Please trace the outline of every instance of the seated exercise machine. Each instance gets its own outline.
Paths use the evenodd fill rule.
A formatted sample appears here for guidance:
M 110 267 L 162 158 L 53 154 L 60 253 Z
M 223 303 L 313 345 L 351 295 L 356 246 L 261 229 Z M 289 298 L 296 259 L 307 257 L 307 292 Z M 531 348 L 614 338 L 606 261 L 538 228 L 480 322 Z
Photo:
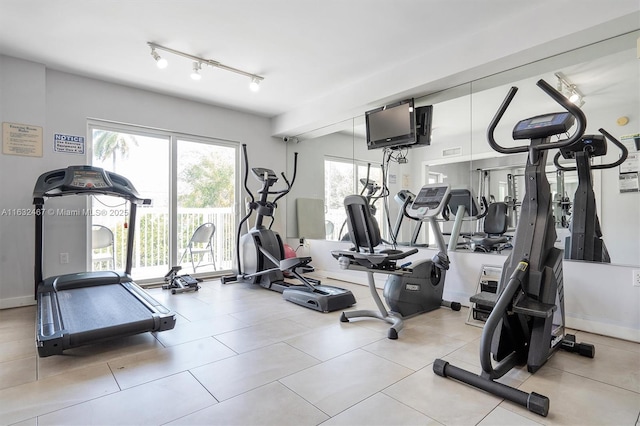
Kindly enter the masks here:
M 332 286 L 321 285 L 319 280 L 302 276 L 298 269 L 304 270 L 311 261 L 311 257 L 285 257 L 284 244 L 279 234 L 271 229 L 274 220 L 273 216 L 277 205 L 277 201 L 289 193 L 295 181 L 297 162 L 297 152 L 294 161 L 294 174 L 290 183 L 284 173 L 280 173 L 286 185 L 284 189 L 277 191 L 271 189 L 279 181 L 274 171 L 264 168 L 251 168 L 252 175 L 263 185 L 259 191 L 260 199 L 256 200 L 247 184 L 249 172 L 249 167 L 246 144 L 242 144 L 245 168 L 244 186 L 251 200 L 247 207 L 248 212 L 242 219 L 238 226 L 236 245 L 237 274 L 222 277 L 222 284 L 237 281 L 258 284 L 265 288 L 282 293 L 284 299 L 302 306 L 322 312 L 329 312 L 346 308 L 356 303 L 353 293 L 348 290 Z M 242 228 L 252 215 L 256 211 L 255 225 L 243 235 Z M 303 285 L 296 285 L 285 282 L 284 272 L 292 275 L 300 281 Z M 269 227 L 264 226 L 264 222 L 267 217 L 272 218 Z M 275 196 L 270 202 L 269 196 Z
M 554 247 L 556 235 L 551 205 L 551 191 L 545 172 L 548 150 L 566 148 L 581 138 L 586 127 L 586 118 L 581 110 L 542 79 L 536 84 L 567 111 L 541 115 L 518 122 L 513 131 L 513 139 L 530 139 L 530 144 L 513 147 L 503 147 L 494 140 L 494 130 L 517 92 L 517 87 L 512 87 L 491 122 L 487 134 L 490 147 L 503 154 L 529 152 L 525 172 L 525 190 L 512 251 L 504 264 L 497 294 L 485 292 L 472 297 L 470 301 L 493 307 L 484 326 L 480 342 L 480 360 L 482 371 L 479 375 L 454 366 L 441 359 L 434 360 L 433 371 L 440 376 L 452 378 L 519 404 L 545 417 L 549 410 L 549 398 L 534 392 L 527 393 L 496 381 L 514 367 L 526 364 L 529 372 L 534 373 L 560 348 L 593 358 L 594 346 L 575 342 L 575 336 L 565 334 L 562 251 Z M 566 133 L 576 121 L 575 133 L 567 139 L 551 142 L 552 136 Z M 492 357 L 497 363 L 494 367 Z
M 392 325 L 388 332 L 388 339 L 396 339 L 403 326 L 403 319 L 409 317 L 445 306 L 457 311 L 462 307 L 459 303 L 442 300 L 446 271 L 449 267 L 449 260 L 444 239 L 435 218 L 441 213 L 449 195 L 449 186 L 444 184 L 424 185 L 410 207 L 412 215 L 430 223 L 440 251 L 432 260 L 424 260 L 411 265 L 411 261 L 399 266 L 397 262 L 419 252 L 416 247 L 407 251 L 391 249 L 376 251 L 376 247 L 382 244 L 379 228 L 372 215 L 365 197 L 358 195 L 347 196 L 344 201 L 350 238 L 354 246 L 351 250 L 342 250 L 332 251 L 332 255 L 336 258 L 343 269 L 361 270 L 367 272 L 369 289 L 379 311 L 368 310 L 346 311 L 341 314 L 340 322 L 348 322 L 351 318 L 368 317 L 380 319 Z M 391 311 L 386 309 L 377 292 L 374 279 L 374 273 L 381 273 L 389 275 L 382 292 Z
M 57 354 L 62 354 L 64 350 L 104 340 L 146 332 L 164 331 L 174 328 L 176 320 L 175 314 L 155 300 L 132 280 L 131 275 L 137 205 L 150 205 L 151 200 L 141 198 L 129 180 L 122 176 L 96 167 L 84 166 L 73 166 L 44 173 L 38 179 L 33 192 L 33 202 L 35 206 L 35 292 L 37 304 L 36 344 L 39 356 L 44 357 Z M 103 271 L 85 272 L 55 276 L 43 279 L 43 221 L 45 214 L 44 204 L 46 198 L 76 195 L 107 195 L 123 198 L 131 203 L 128 225 L 126 264 L 124 272 Z
M 569 226 L 571 234 L 565 241 L 565 259 L 571 259 L 610 263 L 610 257 L 603 238 L 597 213 L 591 170 L 609 169 L 620 165 L 627 159 L 628 151 L 624 145 L 603 129 L 599 129 L 601 135 L 586 135 L 567 147 L 561 149 L 554 157 L 554 163 L 559 171 L 578 171 L 578 187 L 574 195 L 572 219 Z M 606 155 L 607 151 L 607 138 L 621 150 L 621 155 L 618 160 L 607 164 L 591 165 L 591 158 Z M 577 164 L 572 167 L 562 166 L 559 162 L 560 155 L 566 159 L 574 159 Z

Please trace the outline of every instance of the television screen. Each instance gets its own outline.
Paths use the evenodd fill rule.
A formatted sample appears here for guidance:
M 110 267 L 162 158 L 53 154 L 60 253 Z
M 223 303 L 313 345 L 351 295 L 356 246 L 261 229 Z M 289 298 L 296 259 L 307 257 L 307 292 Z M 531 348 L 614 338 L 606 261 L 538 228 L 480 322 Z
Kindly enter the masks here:
M 417 143 L 416 122 L 414 107 L 414 99 L 408 99 L 372 110 L 365 113 L 367 141 L 368 149 L 374 149 L 388 147 L 411 145 Z

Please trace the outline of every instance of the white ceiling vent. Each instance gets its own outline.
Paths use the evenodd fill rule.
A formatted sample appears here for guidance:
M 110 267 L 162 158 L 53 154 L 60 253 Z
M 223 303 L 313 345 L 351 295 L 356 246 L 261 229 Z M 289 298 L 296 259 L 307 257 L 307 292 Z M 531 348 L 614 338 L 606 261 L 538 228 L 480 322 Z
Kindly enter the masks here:
M 460 147 L 453 147 L 455 148 L 443 149 L 442 152 L 442 157 L 462 156 L 462 148 Z

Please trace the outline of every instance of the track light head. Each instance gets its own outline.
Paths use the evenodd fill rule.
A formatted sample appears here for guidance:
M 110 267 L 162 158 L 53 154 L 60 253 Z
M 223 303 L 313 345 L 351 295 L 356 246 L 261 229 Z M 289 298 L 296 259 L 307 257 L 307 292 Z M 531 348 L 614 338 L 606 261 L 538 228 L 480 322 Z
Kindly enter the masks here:
M 201 65 L 201 63 L 196 61 L 196 62 L 193 63 L 193 70 L 190 76 L 193 80 L 197 81 L 201 80 L 202 77 L 200 73 Z
M 156 64 L 159 69 L 163 69 L 167 67 L 168 65 L 168 61 L 164 58 L 163 58 L 156 52 L 155 48 L 151 48 L 151 54 L 154 59 L 156 62 Z
M 584 104 L 584 95 L 580 91 L 576 85 L 571 83 L 560 71 L 554 74 L 557 78 L 557 90 L 569 99 L 569 101 L 581 108 Z
M 260 80 L 257 78 L 252 76 L 251 81 L 249 86 L 251 91 L 255 92 L 259 91 L 260 87 Z

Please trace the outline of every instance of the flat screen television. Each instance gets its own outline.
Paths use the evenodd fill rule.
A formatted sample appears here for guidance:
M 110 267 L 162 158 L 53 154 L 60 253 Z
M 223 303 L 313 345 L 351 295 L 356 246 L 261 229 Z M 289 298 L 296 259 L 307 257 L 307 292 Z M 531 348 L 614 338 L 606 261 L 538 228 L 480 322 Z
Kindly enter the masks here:
M 432 106 L 414 108 L 414 99 L 409 99 L 381 107 L 365 112 L 367 148 L 369 149 L 409 147 L 419 145 L 428 145 L 430 142 L 431 126 Z

